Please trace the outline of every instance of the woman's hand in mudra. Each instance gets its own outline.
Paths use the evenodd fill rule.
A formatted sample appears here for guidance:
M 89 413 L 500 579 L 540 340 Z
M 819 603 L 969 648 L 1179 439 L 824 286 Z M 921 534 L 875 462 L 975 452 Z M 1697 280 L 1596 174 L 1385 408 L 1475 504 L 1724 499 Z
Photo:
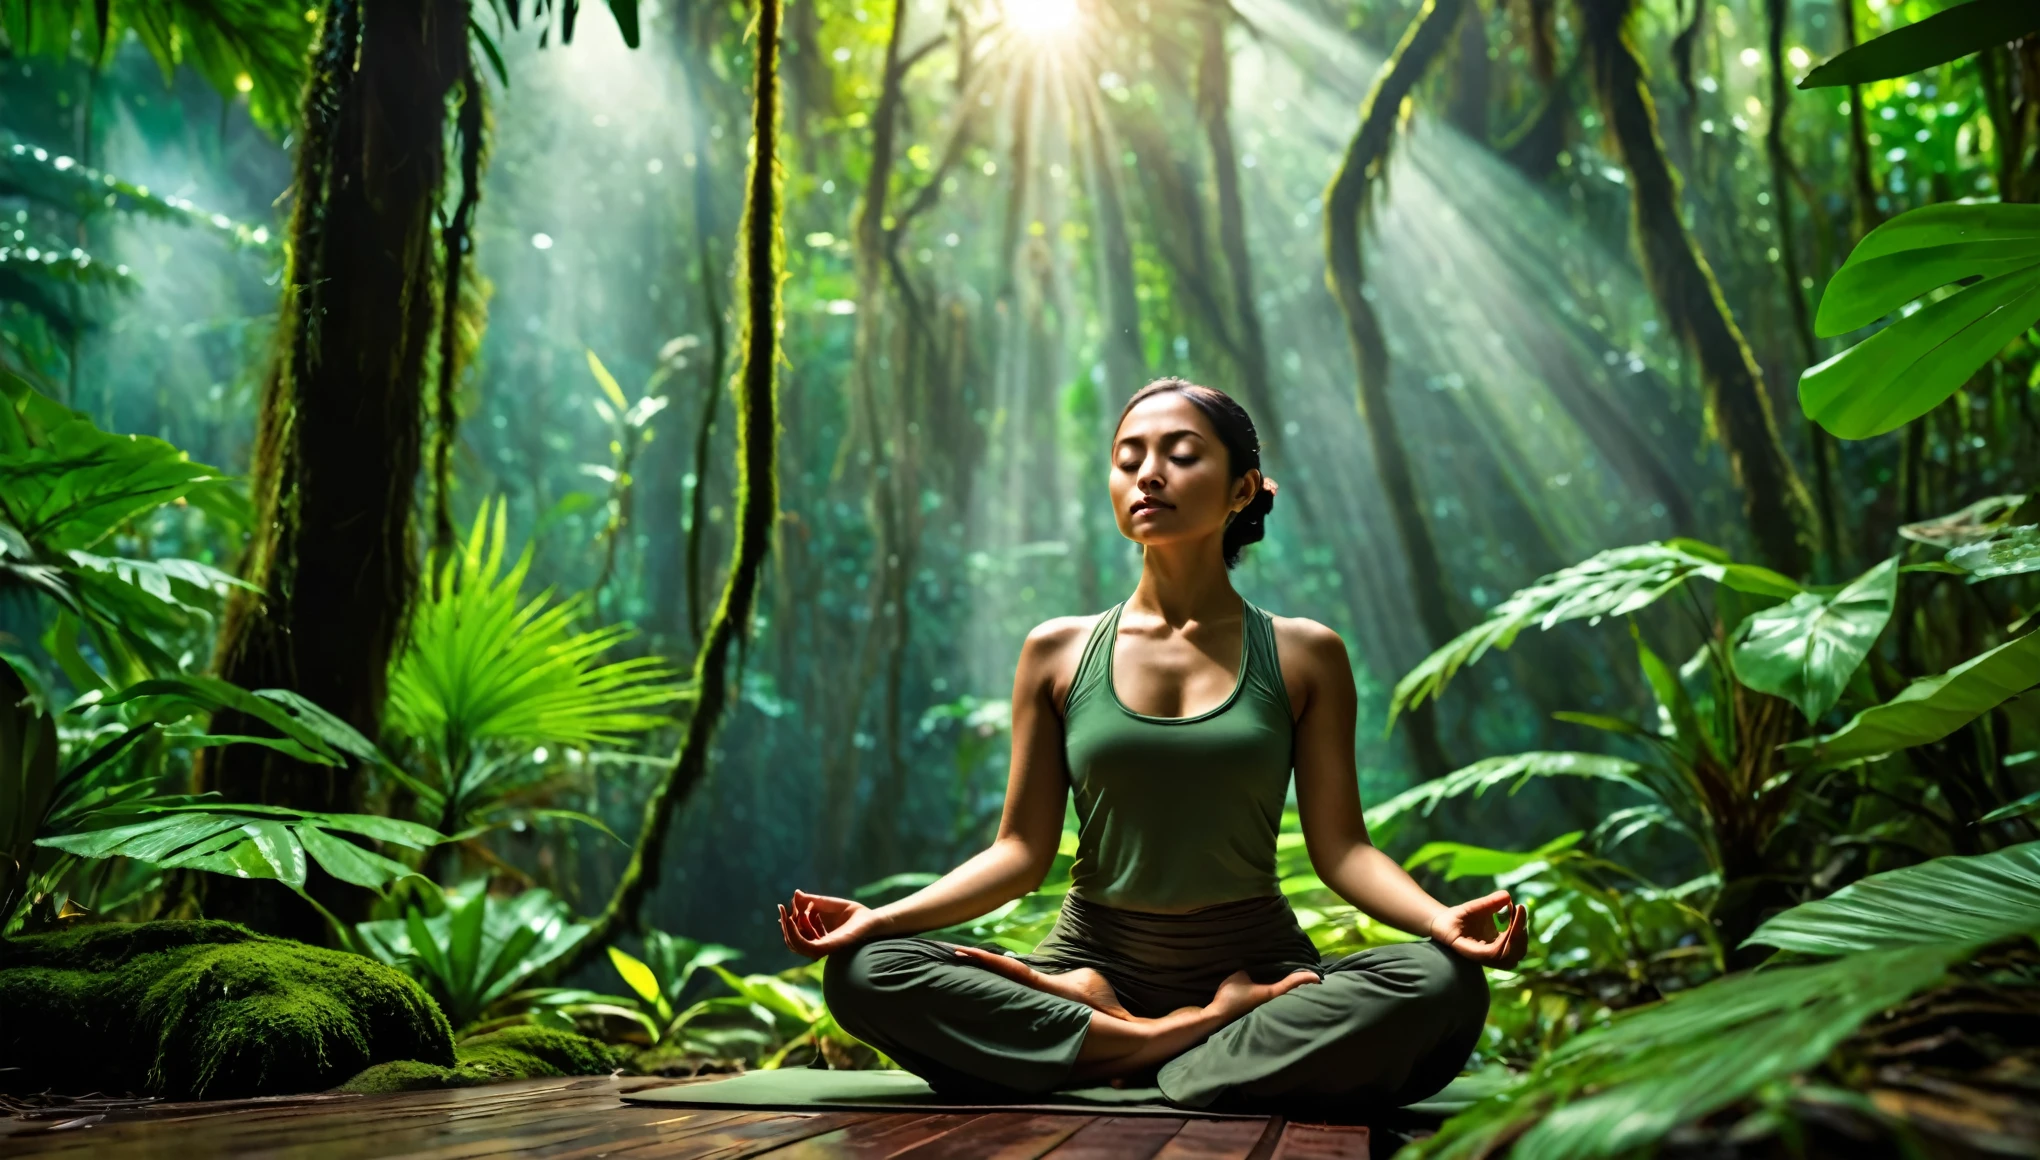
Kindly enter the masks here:
M 853 900 L 812 894 L 796 889 L 791 904 L 779 904 L 779 921 L 785 943 L 790 950 L 810 958 L 822 958 L 836 951 L 882 934 L 879 921 L 871 909 Z
M 1436 940 L 1463 957 L 1486 966 L 1502 969 L 1513 969 L 1526 953 L 1528 936 L 1527 907 L 1520 905 L 1511 906 L 1511 896 L 1505 889 L 1442 911 L 1434 919 L 1429 933 Z M 1498 932 L 1495 916 L 1507 914 L 1507 929 Z
M 957 957 L 1037 990 L 1081 1003 L 1103 1013 L 1122 1019 L 1132 1019 L 1102 974 L 1090 968 L 1079 968 L 1064 972 L 1050 973 L 1041 972 L 1021 960 L 974 947 L 960 946 L 953 949 Z

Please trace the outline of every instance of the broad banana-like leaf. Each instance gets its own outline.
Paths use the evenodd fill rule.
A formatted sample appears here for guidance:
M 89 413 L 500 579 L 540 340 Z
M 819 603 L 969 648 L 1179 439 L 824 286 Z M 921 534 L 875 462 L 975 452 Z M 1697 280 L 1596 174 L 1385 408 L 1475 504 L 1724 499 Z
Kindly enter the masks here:
M 2008 529 L 1997 538 L 1958 547 L 1948 553 L 1947 561 L 1971 575 L 1972 582 L 2040 571 L 2040 525 L 2026 525 Z
M 1973 0 L 1946 9 L 1851 48 L 1813 69 L 1797 86 L 1806 89 L 1865 83 L 1903 76 L 1965 57 L 1990 47 L 2015 41 L 2040 29 L 2040 7 L 2027 0 Z
M 1939 943 L 1985 944 L 2040 930 L 2040 842 L 2031 842 L 1983 855 L 1942 857 L 1928 862 L 1863 878 L 1822 899 L 1803 903 L 1768 919 L 1746 940 L 1746 945 L 1770 946 L 1803 955 L 1824 957 L 1873 950 Z
M 1731 655 L 1736 678 L 1752 689 L 1783 698 L 1797 706 L 1809 722 L 1816 722 L 1832 708 L 1888 623 L 1896 600 L 1899 560 L 1893 556 L 1829 597 L 1805 591 L 1786 604 L 1756 613 L 1744 621 Z
M 1433 1137 L 1416 1145 L 1415 1156 L 1452 1160 L 1489 1156 L 1513 1141 L 1513 1160 L 1584 1160 L 1646 1153 L 1670 1131 L 1730 1105 L 1773 1082 L 1814 1067 L 1868 1018 L 1941 980 L 1950 966 L 1974 953 L 1974 943 L 1915 945 L 1863 953 L 1816 965 L 1779 967 L 1732 975 L 1620 1015 L 1608 1027 L 1585 1033 L 1554 1049 L 1520 1082 L 1451 1120 Z
M 1441 801 L 1463 795 L 1478 797 L 1494 787 L 1508 784 L 1510 794 L 1537 777 L 1581 777 L 1618 783 L 1649 797 L 1653 793 L 1635 778 L 1641 767 L 1635 762 L 1609 756 L 1583 753 L 1538 751 L 1485 759 L 1427 783 L 1421 784 L 1365 811 L 1371 839 L 1377 846 L 1388 842 L 1408 815 L 1429 816 Z
M 2008 700 L 2040 684 L 2040 631 L 2012 640 L 1942 674 L 1917 680 L 1889 702 L 1864 710 L 1833 734 L 1791 743 L 1783 748 L 1789 753 L 1830 764 L 1879 756 L 1937 741 Z
M 1546 630 L 1564 622 L 1583 619 L 1593 622 L 1638 611 L 1696 577 L 1758 596 L 1786 599 L 1798 594 L 1802 587 L 1782 574 L 1758 566 L 1736 563 L 1718 548 L 1691 539 L 1677 540 L 1613 549 L 1545 577 L 1500 602 L 1482 623 L 1468 630 L 1421 662 L 1397 684 L 1390 706 L 1389 726 L 1400 712 L 1438 695 L 1458 670 L 1479 660 L 1491 650 L 1509 648 L 1520 633 L 1531 626 Z
M 1816 321 L 1816 331 L 1829 337 L 1856 329 L 1940 287 L 1974 277 L 1982 280 L 1918 309 L 1802 374 L 1798 390 L 1803 412 L 1833 434 L 1846 439 L 1864 439 L 1896 429 L 1940 404 L 2040 316 L 2040 206 L 1958 202 L 1927 206 L 1892 219 L 1866 236 L 1831 282 Z

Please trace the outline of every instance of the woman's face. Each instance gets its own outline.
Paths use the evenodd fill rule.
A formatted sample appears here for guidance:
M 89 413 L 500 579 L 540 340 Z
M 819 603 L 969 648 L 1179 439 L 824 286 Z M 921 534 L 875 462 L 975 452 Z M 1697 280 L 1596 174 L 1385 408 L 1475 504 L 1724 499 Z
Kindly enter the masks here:
M 1245 507 L 1260 486 L 1260 472 L 1252 469 L 1236 480 L 1230 476 L 1229 455 L 1203 411 L 1180 393 L 1164 390 L 1144 400 L 1126 414 L 1116 434 L 1112 454 L 1111 488 L 1119 530 L 1125 537 L 1146 546 L 1221 535 L 1231 513 Z

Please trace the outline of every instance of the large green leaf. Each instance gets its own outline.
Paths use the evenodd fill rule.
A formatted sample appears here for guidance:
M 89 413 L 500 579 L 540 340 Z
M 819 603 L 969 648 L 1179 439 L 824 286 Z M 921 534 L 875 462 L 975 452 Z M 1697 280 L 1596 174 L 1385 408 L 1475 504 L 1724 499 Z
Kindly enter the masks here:
M 1848 49 L 1817 67 L 1798 83 L 1802 89 L 1865 83 L 1902 76 L 1965 57 L 1987 48 L 2015 41 L 2040 29 L 2040 7 L 2027 0 L 1970 0 Z
M 1378 846 L 1388 843 L 1409 815 L 1429 816 L 1441 801 L 1464 795 L 1478 797 L 1492 788 L 1506 784 L 1511 794 L 1533 779 L 1545 777 L 1580 777 L 1613 782 L 1646 794 L 1651 792 L 1635 779 L 1640 767 L 1634 762 L 1608 756 L 1584 753 L 1539 751 L 1486 759 L 1415 787 L 1364 811 L 1371 839 Z
M 295 889 L 305 884 L 309 860 L 343 881 L 376 889 L 416 871 L 338 837 L 333 832 L 367 832 L 390 820 L 303 812 L 280 807 L 219 803 L 200 798 L 122 802 L 85 820 L 118 823 L 83 826 L 39 837 L 34 844 L 83 858 L 123 857 L 169 869 L 193 869 L 242 877 L 274 878 Z M 412 826 L 404 835 L 416 841 L 419 831 L 437 838 L 428 828 Z
M 45 556 L 65 551 L 89 549 L 133 518 L 179 499 L 239 518 L 246 506 L 231 478 L 216 469 L 192 462 L 185 452 L 162 440 L 140 435 L 116 435 L 99 430 L 87 417 L 46 398 L 17 376 L 0 371 L 0 515 Z
M 1933 943 L 1989 943 L 2040 930 L 2040 842 L 2030 842 L 1986 855 L 1942 857 L 1922 864 L 1865 877 L 1822 899 L 1803 903 L 1765 921 L 1746 942 L 1811 956 L 1828 956 Z
M 1413 871 L 1424 868 L 1436 868 L 1449 882 L 1465 877 L 1494 877 L 1517 872 L 1535 863 L 1549 861 L 1577 847 L 1584 836 L 1583 830 L 1562 835 L 1535 849 L 1526 851 L 1509 851 L 1454 842 L 1431 842 L 1422 847 L 1404 863 L 1405 869 Z
M 1730 659 L 1737 678 L 1747 687 L 1788 700 L 1799 708 L 1809 722 L 1816 722 L 1837 702 L 1890 619 L 1897 593 L 1899 559 L 1893 556 L 1830 596 L 1805 591 L 1785 604 L 1753 614 L 1744 621 Z
M 1733 975 L 1621 1015 L 1608 1027 L 1580 1035 L 1549 1053 L 1524 1080 L 1447 1122 L 1435 1137 L 1416 1145 L 1416 1156 L 1463 1160 L 1490 1155 L 1513 1140 L 1513 1160 L 1574 1160 L 1645 1153 L 1671 1130 L 1731 1105 L 1771 1083 L 1816 1066 L 1866 1019 L 1941 980 L 1949 966 L 1974 953 L 1970 944 L 1935 944 L 1869 952 L 1815 965 L 1780 967 Z
M 4 930 L 17 900 L 16 893 L 30 852 L 29 847 L 37 833 L 55 791 L 59 756 L 59 739 L 54 715 L 45 711 L 6 658 L 0 656 L 0 930 Z
M 1522 631 L 1533 626 L 1545 631 L 1562 622 L 1584 619 L 1592 622 L 1641 610 L 1696 576 L 1754 595 L 1784 599 L 1800 593 L 1800 585 L 1783 575 L 1758 566 L 1735 563 L 1718 548 L 1692 540 L 1677 540 L 1613 549 L 1545 577 L 1505 599 L 1492 610 L 1487 618 L 1426 658 L 1397 684 L 1390 706 L 1389 725 L 1400 712 L 1438 694 L 1461 668 L 1476 662 L 1493 649 L 1508 649 Z
M 1947 561 L 1971 575 L 1972 580 L 1977 581 L 2040 571 L 2040 525 L 2026 525 L 2007 529 L 1996 538 L 1955 548 L 1948 553 Z
M 1784 749 L 1828 763 L 1839 763 L 1873 757 L 1935 742 L 2010 699 L 2040 684 L 2040 633 L 2030 633 L 1980 655 L 1943 674 L 1917 680 L 1889 702 L 1864 710 L 1833 734 L 1792 743 Z
M 488 896 L 485 882 L 479 880 L 447 891 L 447 911 L 429 918 L 415 907 L 408 907 L 404 918 L 358 923 L 355 929 L 373 956 L 411 972 L 434 995 L 457 1028 L 469 1026 L 538 972 L 577 946 L 592 928 L 574 920 L 566 904 L 545 890 L 530 890 L 508 900 Z
M 1900 318 L 1864 341 L 1807 370 L 1800 378 L 1799 395 L 1803 411 L 1835 436 L 1863 439 L 1895 429 L 1939 405 L 2040 315 L 2040 206 L 1955 202 L 1928 206 L 1894 218 L 1864 238 L 1835 277 L 1830 295 L 1824 296 L 1816 328 L 1823 334 L 1839 334 L 1863 325 L 1939 287 L 1969 278 L 1982 279 Z

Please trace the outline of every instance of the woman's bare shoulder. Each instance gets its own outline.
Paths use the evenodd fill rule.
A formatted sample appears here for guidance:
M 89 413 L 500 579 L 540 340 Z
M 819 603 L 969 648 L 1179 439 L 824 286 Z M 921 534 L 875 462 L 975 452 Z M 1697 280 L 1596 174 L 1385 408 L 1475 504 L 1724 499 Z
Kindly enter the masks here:
M 1019 683 L 1041 686 L 1053 692 L 1059 704 L 1062 691 L 1073 678 L 1085 645 L 1101 614 L 1058 617 L 1043 622 L 1030 631 L 1022 647 L 1017 676 Z
M 1344 641 L 1336 632 L 1318 621 L 1301 617 L 1287 617 L 1271 614 L 1279 651 L 1286 661 L 1291 655 L 1310 664 L 1333 664 L 1342 669 L 1347 666 L 1347 653 Z

